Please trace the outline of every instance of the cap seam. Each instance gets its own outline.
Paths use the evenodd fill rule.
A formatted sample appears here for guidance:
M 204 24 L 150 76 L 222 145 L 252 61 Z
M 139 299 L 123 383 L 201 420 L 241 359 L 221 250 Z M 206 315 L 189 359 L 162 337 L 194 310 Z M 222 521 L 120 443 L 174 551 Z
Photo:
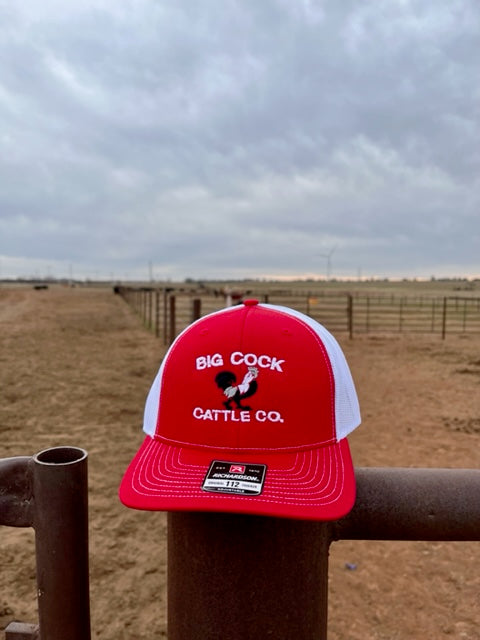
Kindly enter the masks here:
M 157 433 L 154 436 L 150 436 L 153 440 L 168 445 L 174 446 L 180 448 L 185 448 L 194 450 L 228 452 L 236 453 L 249 452 L 270 452 L 275 451 L 287 453 L 292 452 L 306 451 L 315 449 L 319 449 L 339 443 L 335 437 L 325 441 L 286 447 L 233 447 L 213 446 L 204 444 L 190 443 L 174 440 L 170 438 L 165 438 Z

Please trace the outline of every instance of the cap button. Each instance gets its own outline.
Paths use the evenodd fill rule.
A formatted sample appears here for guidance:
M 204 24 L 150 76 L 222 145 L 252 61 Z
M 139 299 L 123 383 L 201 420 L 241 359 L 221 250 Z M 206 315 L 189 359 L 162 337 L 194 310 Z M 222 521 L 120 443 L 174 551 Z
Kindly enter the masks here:
M 253 306 L 258 304 L 258 300 L 256 299 L 245 299 L 242 303 L 246 306 Z

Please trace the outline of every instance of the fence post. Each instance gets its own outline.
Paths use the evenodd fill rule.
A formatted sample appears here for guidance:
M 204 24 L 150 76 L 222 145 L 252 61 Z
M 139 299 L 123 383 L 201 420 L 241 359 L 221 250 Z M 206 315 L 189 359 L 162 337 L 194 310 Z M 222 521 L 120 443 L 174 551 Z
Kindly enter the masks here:
M 201 299 L 199 298 L 194 298 L 192 302 L 192 322 L 196 321 L 197 320 L 201 317 Z
M 81 449 L 70 447 L 56 447 L 40 452 L 33 457 L 33 490 L 35 505 L 34 527 L 37 564 L 37 575 L 39 618 L 41 637 L 47 640 L 89 640 L 90 636 L 88 537 L 87 458 L 87 453 Z
M 176 333 L 176 297 L 173 295 L 171 295 L 169 301 L 169 345 L 174 341 Z
M 153 317 L 152 312 L 152 299 L 153 291 L 150 289 L 148 292 L 148 327 L 150 331 L 152 328 Z
M 159 311 L 160 301 L 159 288 L 155 289 L 155 335 L 157 339 L 159 336 L 159 323 L 160 315 Z
M 168 313 L 167 309 L 168 293 L 168 289 L 164 287 L 163 294 L 163 337 L 164 345 L 168 345 Z
M 0 460 L 0 525 L 27 527 L 33 526 L 35 533 L 36 572 L 40 636 L 46 640 L 90 640 L 90 626 L 88 536 L 87 454 L 83 449 L 71 447 L 55 447 L 41 452 L 30 458 L 23 457 Z M 17 622 L 7 626 L 6 635 L 7 640 L 34 639 L 39 628 L 35 625 Z
M 370 299 L 368 295 L 367 294 L 366 301 L 366 331 L 367 335 L 369 333 L 370 325 Z
M 347 301 L 347 320 L 348 324 L 349 338 L 352 339 L 353 337 L 353 298 L 352 294 L 348 294 Z
M 443 304 L 442 325 L 442 339 L 445 339 L 446 333 L 446 326 L 447 306 L 447 297 L 443 297 Z
M 238 514 L 173 512 L 168 514 L 168 640 L 217 640 L 226 636 L 232 640 L 261 638 L 307 640 L 326 640 L 327 625 L 328 569 L 328 549 L 330 540 L 328 524 Z

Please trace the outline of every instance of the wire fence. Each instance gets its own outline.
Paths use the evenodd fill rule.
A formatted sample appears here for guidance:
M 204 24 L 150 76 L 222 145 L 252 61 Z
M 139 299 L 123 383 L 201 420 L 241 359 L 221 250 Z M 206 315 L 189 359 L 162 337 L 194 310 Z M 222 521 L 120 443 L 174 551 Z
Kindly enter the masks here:
M 443 340 L 448 334 L 471 333 L 480 333 L 480 298 L 453 296 L 435 297 L 419 296 L 373 295 L 362 293 L 334 293 L 318 292 L 298 293 L 286 290 L 273 290 L 256 296 L 262 302 L 286 306 L 302 312 L 318 321 L 333 333 L 348 333 L 350 339 L 359 334 L 406 333 L 438 334 Z M 115 291 L 138 313 L 147 327 L 167 345 L 187 326 L 196 319 L 225 307 L 233 301 L 228 297 L 216 292 L 184 292 L 172 288 L 134 287 L 115 287 Z

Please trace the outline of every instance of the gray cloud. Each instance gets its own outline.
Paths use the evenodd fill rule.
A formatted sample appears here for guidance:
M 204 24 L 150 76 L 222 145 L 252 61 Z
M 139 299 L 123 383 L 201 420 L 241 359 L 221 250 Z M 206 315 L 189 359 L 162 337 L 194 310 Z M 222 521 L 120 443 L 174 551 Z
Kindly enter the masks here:
M 59 271 L 74 263 L 76 273 L 144 274 L 151 260 L 160 277 L 232 277 L 326 273 L 323 255 L 334 247 L 333 275 L 400 275 L 414 276 L 479 274 L 479 61 L 480 10 L 475 0 L 454 0 L 442 6 L 432 0 L 381 2 L 237 2 L 186 4 L 133 0 L 127 3 L 99 0 L 73 5 L 51 0 L 36 7 L 26 2 L 0 3 L 0 241 L 1 275 L 25 275 L 47 263 Z

